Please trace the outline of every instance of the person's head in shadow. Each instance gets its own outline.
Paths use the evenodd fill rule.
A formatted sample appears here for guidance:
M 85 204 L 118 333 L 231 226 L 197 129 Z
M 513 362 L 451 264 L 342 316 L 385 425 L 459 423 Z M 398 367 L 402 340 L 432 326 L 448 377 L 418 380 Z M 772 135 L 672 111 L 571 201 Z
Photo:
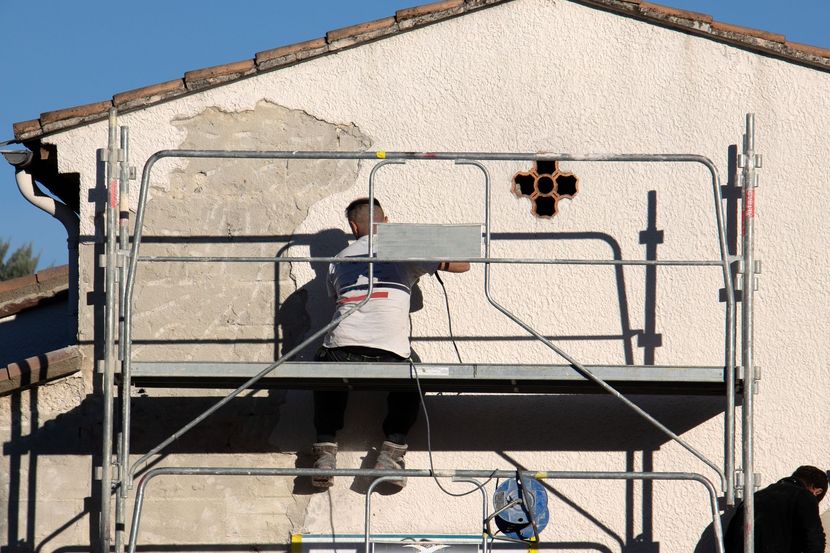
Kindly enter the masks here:
M 289 295 L 281 304 L 277 318 L 281 338 L 280 357 L 292 350 L 310 335 L 328 322 L 334 309 L 334 299 L 326 292 L 326 281 L 329 263 L 325 262 L 311 262 L 310 266 L 314 272 L 314 277 Z M 304 241 L 297 241 L 293 244 L 308 246 L 309 257 L 320 258 L 333 257 L 348 245 L 348 235 L 341 229 L 329 228 L 306 237 Z M 320 343 L 311 344 L 296 355 L 297 360 L 310 359 Z
M 798 551 L 822 553 L 825 551 L 825 535 L 819 514 L 819 504 L 826 494 L 828 487 L 828 477 L 825 471 L 813 466 L 805 465 L 797 468 L 791 476 L 782 479 L 754 493 L 754 523 L 750 526 L 753 530 L 756 551 L 794 552 Z M 744 551 L 745 507 L 743 502 L 738 505 L 725 533 L 724 543 L 726 553 L 739 553 Z

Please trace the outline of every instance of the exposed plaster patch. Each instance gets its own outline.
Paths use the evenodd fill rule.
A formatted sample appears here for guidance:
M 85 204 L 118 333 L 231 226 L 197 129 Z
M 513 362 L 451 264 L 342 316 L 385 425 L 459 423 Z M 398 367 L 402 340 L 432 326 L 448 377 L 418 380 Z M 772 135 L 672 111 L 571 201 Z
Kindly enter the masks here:
M 310 206 L 324 197 L 352 187 L 359 171 L 357 160 L 310 160 L 188 159 L 154 182 L 147 205 L 143 253 L 154 255 L 275 257 L 281 255 L 289 241 L 308 244 L 319 237 L 293 235 L 296 228 L 306 218 Z M 146 293 L 138 289 L 134 338 L 151 342 L 136 350 L 136 356 L 150 356 L 149 350 L 163 351 L 163 359 L 269 360 L 278 356 L 273 343 L 301 339 L 309 328 L 309 318 L 306 314 L 307 290 L 298 290 L 286 267 L 265 263 L 216 263 L 148 265 L 141 270 Z M 372 142 L 353 124 L 336 124 L 303 112 L 260 100 L 253 110 L 234 112 L 210 106 L 194 117 L 173 120 L 171 124 L 185 132 L 181 149 L 283 151 L 365 150 Z M 196 289 L 200 294 L 198 302 L 191 300 Z M 221 346 L 225 341 L 235 341 L 234 347 Z

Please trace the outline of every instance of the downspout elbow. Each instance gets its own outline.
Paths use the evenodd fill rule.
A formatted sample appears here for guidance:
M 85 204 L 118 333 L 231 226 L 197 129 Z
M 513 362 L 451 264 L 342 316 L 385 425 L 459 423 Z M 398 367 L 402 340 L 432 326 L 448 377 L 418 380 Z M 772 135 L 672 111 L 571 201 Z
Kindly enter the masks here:
M 33 158 L 32 152 L 27 150 L 0 151 L 9 163 L 15 167 L 15 176 L 18 188 L 23 196 L 32 204 L 56 218 L 61 222 L 67 233 L 68 258 L 69 270 L 69 307 L 73 322 L 73 332 L 77 334 L 78 294 L 79 270 L 78 266 L 80 221 L 76 214 L 66 205 L 57 201 L 42 191 L 37 185 L 31 173 L 27 170 Z
M 48 213 L 60 221 L 66 229 L 70 247 L 73 242 L 77 244 L 79 233 L 79 220 L 73 211 L 64 204 L 55 200 L 43 192 L 35 183 L 34 179 L 24 166 L 15 166 L 15 175 L 18 188 L 23 196 L 31 203 L 42 210 Z

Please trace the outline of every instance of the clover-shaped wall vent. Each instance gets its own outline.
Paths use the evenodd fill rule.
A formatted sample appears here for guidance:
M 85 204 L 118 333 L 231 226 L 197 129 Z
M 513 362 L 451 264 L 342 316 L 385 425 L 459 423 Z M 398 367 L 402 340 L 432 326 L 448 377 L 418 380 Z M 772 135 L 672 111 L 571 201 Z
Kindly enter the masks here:
M 534 162 L 534 168 L 528 172 L 517 172 L 512 179 L 512 191 L 518 197 L 528 197 L 532 205 L 532 212 L 536 217 L 551 218 L 559 212 L 558 202 L 563 198 L 572 198 L 579 192 L 579 179 L 574 174 L 561 172 L 557 160 L 539 160 Z

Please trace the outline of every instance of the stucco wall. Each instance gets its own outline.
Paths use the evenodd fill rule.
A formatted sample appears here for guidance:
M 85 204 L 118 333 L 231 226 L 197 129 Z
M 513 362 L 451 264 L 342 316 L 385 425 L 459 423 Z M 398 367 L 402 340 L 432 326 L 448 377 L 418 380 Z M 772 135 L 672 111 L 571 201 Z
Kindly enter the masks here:
M 730 183 L 730 148 L 740 144 L 745 112 L 757 113 L 757 148 L 766 157 L 758 193 L 758 257 L 764 262 L 756 304 L 756 363 L 764 368 L 756 410 L 756 463 L 766 484 L 802 464 L 822 465 L 829 452 L 822 432 L 828 422 L 821 371 L 827 360 L 822 217 L 824 172 L 817 159 L 829 121 L 828 74 L 565 1 L 521 0 L 122 116 L 119 122 L 131 128 L 131 159 L 139 168 L 152 152 L 167 148 L 350 149 L 602 153 L 695 153 L 710 157 L 719 168 L 723 184 Z M 719 269 L 659 268 L 655 287 L 648 287 L 646 270 L 575 267 L 494 268 L 494 293 L 502 302 L 584 363 L 721 364 L 723 315 Z M 292 235 L 298 237 L 289 254 L 324 253 L 344 240 L 343 206 L 365 192 L 372 163 L 329 165 L 241 162 L 228 163 L 164 161 L 153 178 L 147 231 L 158 238 L 146 251 L 275 255 Z M 533 219 L 528 201 L 510 195 L 510 177 L 530 164 L 492 162 L 494 254 L 519 257 L 643 258 L 657 231 L 665 233 L 655 252 L 658 259 L 715 259 L 718 253 L 708 172 L 695 165 L 568 163 L 561 164 L 580 178 L 580 193 L 552 220 Z M 605 470 L 711 471 L 607 397 L 485 397 L 444 395 L 427 398 L 437 467 Z M 140 269 L 136 309 L 137 355 L 147 358 L 272 360 L 274 335 L 296 339 L 328 319 L 316 271 L 296 263 L 287 275 L 271 266 L 167 266 Z M 182 481 L 182 504 L 155 501 L 179 491 L 159 488 L 143 520 L 148 543 L 247 543 L 283 543 L 290 529 L 314 532 L 360 532 L 363 518 L 361 483 L 342 479 L 330 493 L 305 495 L 301 484 Z M 553 522 L 542 538 L 577 549 L 632 550 L 706 550 L 707 501 L 700 486 L 666 483 L 553 482 Z M 313 437 L 307 393 L 259 393 L 162 461 L 168 464 L 206 463 L 291 466 Z M 376 191 L 394 221 L 468 223 L 483 222 L 482 180 L 476 170 L 435 162 L 414 162 L 380 171 Z M 456 336 L 465 362 L 559 362 L 546 348 L 530 342 L 485 302 L 481 267 L 446 278 Z M 377 498 L 372 527 L 379 531 L 475 533 L 478 529 L 477 496 L 451 501 L 427 481 L 412 481 L 403 493 Z M 723 399 L 686 397 L 636 397 L 638 402 L 718 463 L 722 463 Z M 94 151 L 107 143 L 104 123 L 54 135 L 61 171 L 81 173 L 81 198 L 99 198 Z M 361 467 L 379 441 L 383 399 L 363 393 L 353 398 L 339 466 Z M 431 279 L 423 279 L 424 308 L 413 315 L 415 347 L 425 360 L 453 360 L 441 290 Z M 136 391 L 144 408 L 137 419 L 161 437 L 207 401 L 201 391 L 181 400 L 179 392 Z M 96 234 L 94 202 L 82 202 L 82 341 L 89 344 L 103 333 L 93 311 L 93 238 Z M 62 524 L 52 500 L 38 502 L 36 544 Z M 408 467 L 428 466 L 424 420 L 413 431 Z M 171 525 L 170 516 L 195 504 L 218 511 Z M 43 551 L 78 542 L 71 534 L 59 534 Z M 77 456 L 66 466 L 88 466 L 89 457 Z M 203 237 L 195 243 L 178 243 L 186 233 Z M 733 216 L 729 223 L 733 241 L 740 231 Z M 263 502 L 262 489 L 277 490 Z M 149 435 L 135 451 L 152 445 Z

